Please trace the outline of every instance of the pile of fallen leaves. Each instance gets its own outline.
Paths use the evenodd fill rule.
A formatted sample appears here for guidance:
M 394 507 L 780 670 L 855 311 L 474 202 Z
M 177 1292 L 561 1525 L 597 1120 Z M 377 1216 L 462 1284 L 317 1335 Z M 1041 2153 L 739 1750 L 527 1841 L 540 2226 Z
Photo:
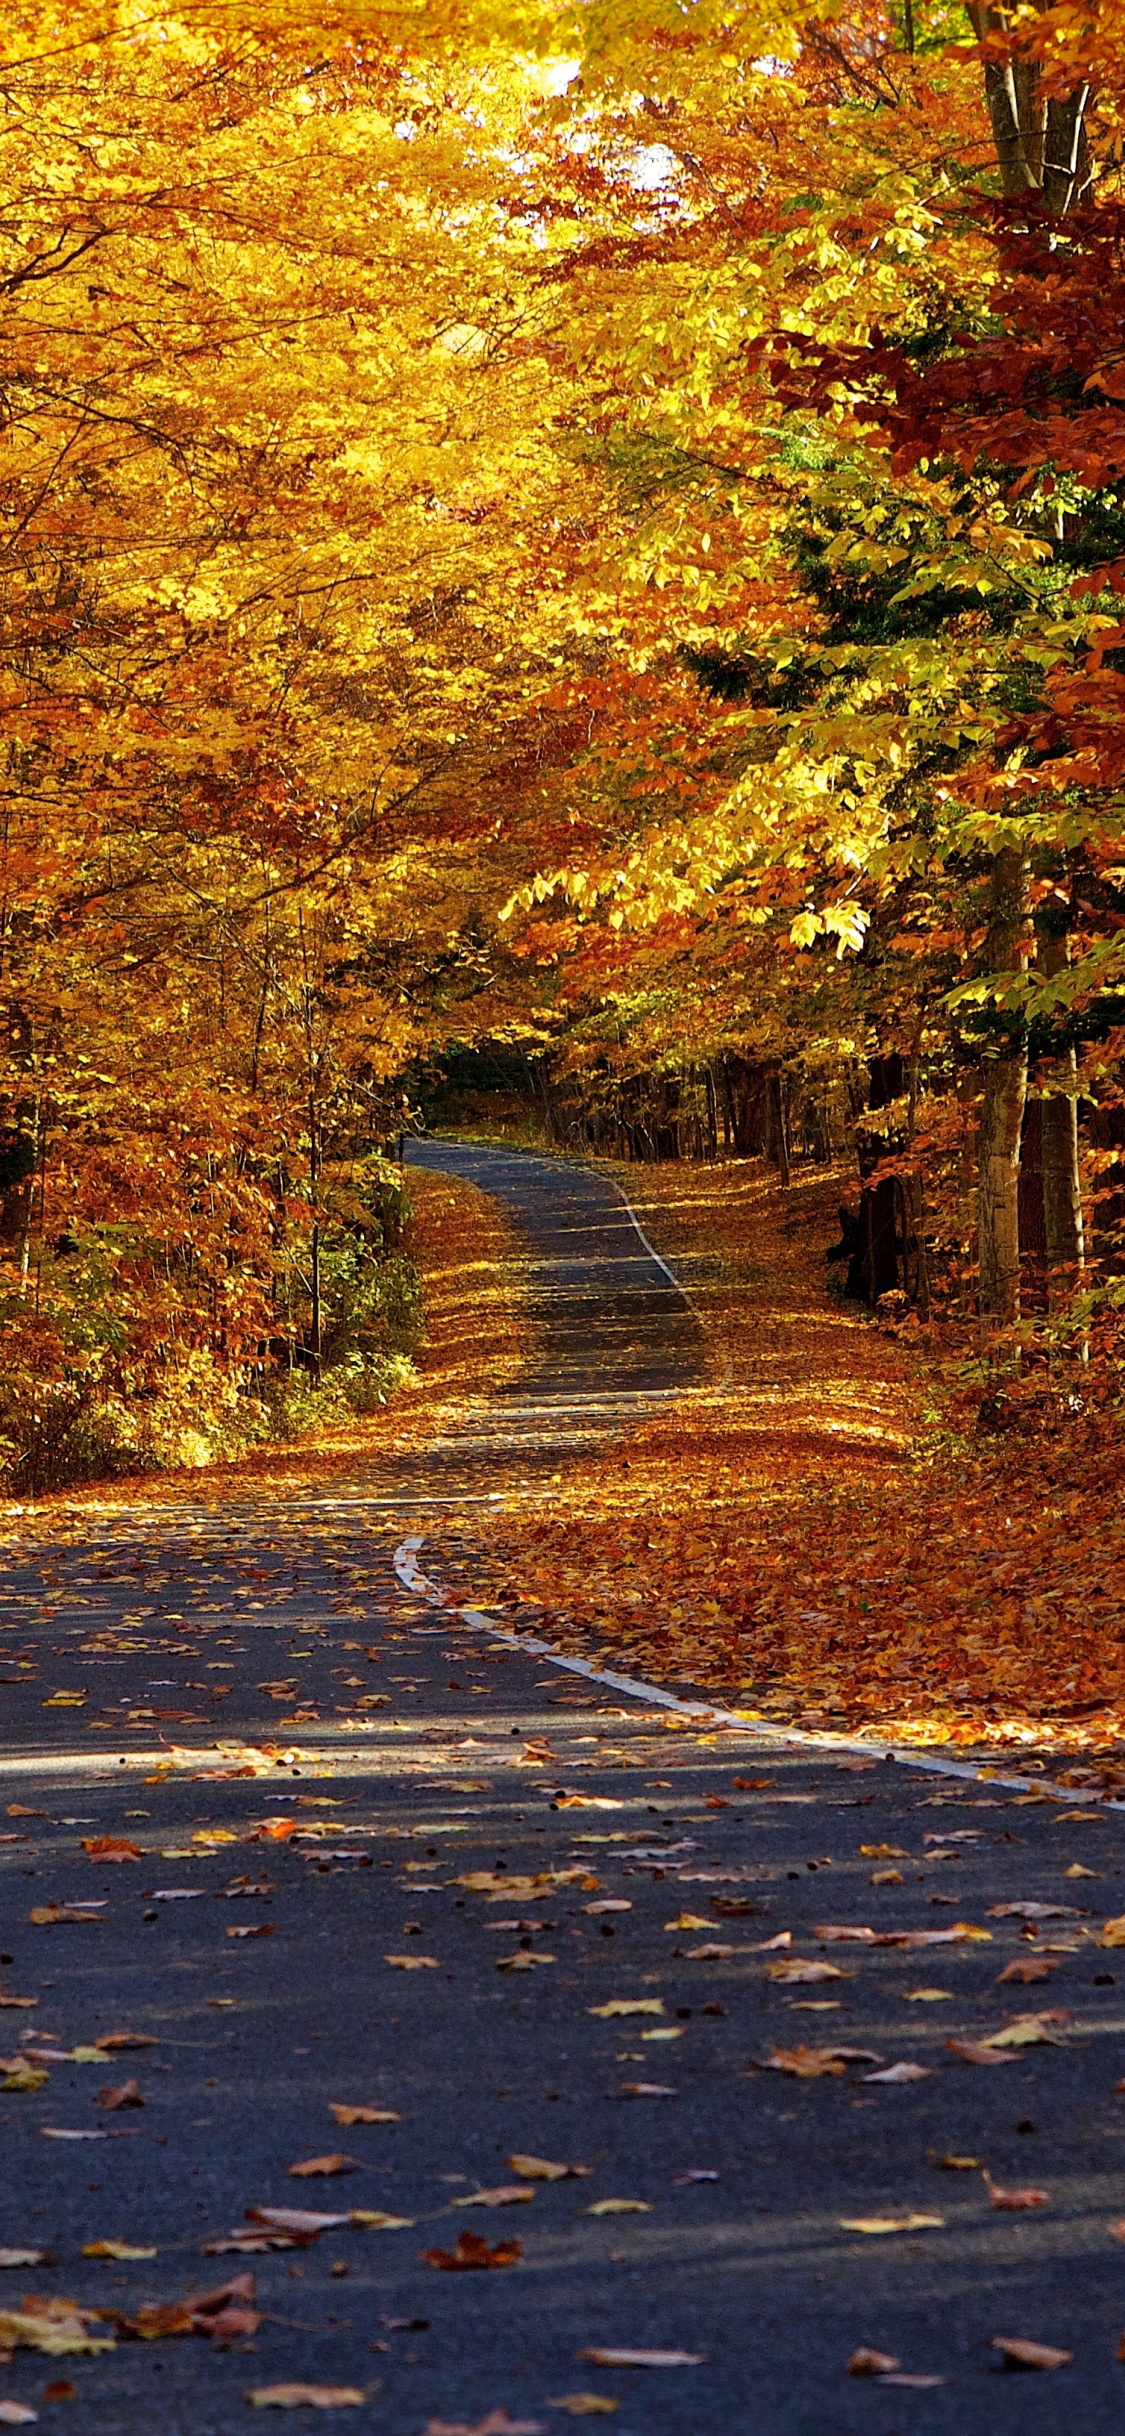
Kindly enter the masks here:
M 1125 1734 L 1125 1527 L 1119 1446 L 1076 1422 L 1074 1436 L 1014 1435 L 959 1448 L 933 1433 L 928 1391 L 942 1386 L 937 1358 L 879 1326 L 831 1290 L 823 1254 L 834 1232 L 840 1179 L 824 1169 L 784 1194 L 758 1161 L 704 1168 L 670 1165 L 619 1171 L 647 1232 L 688 1288 L 708 1338 L 711 1379 L 636 1436 L 564 1471 L 551 1510 L 498 1516 L 474 1566 L 474 1593 L 488 1602 L 537 1602 L 558 1642 L 658 1682 L 699 1686 L 744 1708 L 811 1725 L 868 1726 L 918 1744 L 1050 1745 L 1077 1753 L 1111 1749 Z

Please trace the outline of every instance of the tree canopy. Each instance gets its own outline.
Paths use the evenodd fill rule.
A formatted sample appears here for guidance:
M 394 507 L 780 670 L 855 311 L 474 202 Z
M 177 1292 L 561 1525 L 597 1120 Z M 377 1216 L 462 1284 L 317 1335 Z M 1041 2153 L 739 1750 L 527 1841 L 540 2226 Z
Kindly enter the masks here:
M 1046 1278 L 1053 1323 L 1084 1349 L 1115 1309 L 1125 864 L 1121 842 L 1125 421 L 1120 325 L 1125 38 L 1093 0 L 1047 6 L 607 0 L 600 6 L 191 4 L 174 13 L 79 3 L 10 11 L 2 34 L 0 280 L 5 296 L 1 672 L 6 736 L 0 939 L 6 1030 L 0 1092 L 0 1271 L 16 1455 L 28 1399 L 159 1394 L 187 1374 L 231 1393 L 284 1346 L 321 1356 L 319 1245 L 334 1193 L 387 1209 L 363 1161 L 393 1133 L 401 1094 L 449 1043 L 515 1045 L 585 1113 L 696 1094 L 780 1158 L 858 1130 L 865 1190 L 892 1200 L 890 1260 L 864 1277 L 1010 1333 Z

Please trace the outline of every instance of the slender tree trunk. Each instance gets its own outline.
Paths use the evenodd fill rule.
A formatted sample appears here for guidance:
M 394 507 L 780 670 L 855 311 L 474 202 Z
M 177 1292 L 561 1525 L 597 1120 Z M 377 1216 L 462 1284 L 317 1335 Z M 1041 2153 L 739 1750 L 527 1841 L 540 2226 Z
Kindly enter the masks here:
M 983 1340 L 1012 1328 L 1019 1319 L 1019 1248 L 1018 1193 L 1020 1142 L 1027 1087 L 1027 1050 L 1024 1041 L 986 1058 L 979 1138 L 979 1311 Z M 1005 848 L 994 860 L 991 888 L 991 915 L 986 952 L 987 968 L 994 972 L 1026 970 L 1028 951 L 1025 862 L 1019 848 Z
M 769 1077 L 768 1123 L 769 1153 L 775 1160 L 783 1187 L 788 1188 L 790 1181 L 790 1167 L 782 1077 L 779 1071 Z
M 908 1230 L 912 1240 L 915 1265 L 914 1296 L 919 1315 L 924 1321 L 930 1318 L 930 1288 L 925 1232 L 924 1184 L 920 1165 L 904 1187 L 904 1246 Z M 922 1020 L 920 1016 L 916 1040 L 910 1057 L 908 1075 L 907 1146 L 913 1146 L 917 1128 L 917 1106 Z M 904 1249 L 904 1284 L 905 1280 L 905 1253 Z
M 1073 1045 L 1044 1065 L 1041 1079 L 1044 1091 L 1042 1121 L 1043 1204 L 1049 1301 L 1053 1311 L 1065 1305 L 1081 1277 L 1085 1263 L 1085 1235 L 1079 1161 L 1077 1060 Z M 1048 975 L 1063 971 L 1069 962 L 1069 946 L 1065 934 L 1044 937 L 1040 951 L 1041 966 Z

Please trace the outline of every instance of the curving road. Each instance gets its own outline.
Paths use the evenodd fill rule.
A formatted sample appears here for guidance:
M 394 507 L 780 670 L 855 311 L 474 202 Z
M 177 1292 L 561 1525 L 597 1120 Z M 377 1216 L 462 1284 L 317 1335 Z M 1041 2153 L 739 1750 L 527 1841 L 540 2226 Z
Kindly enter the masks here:
M 597 1414 L 614 1428 L 699 1372 L 696 1325 L 600 1180 L 547 1161 L 426 1145 L 505 1197 L 536 1255 L 548 1354 L 487 1429 L 421 1471 L 387 1456 L 370 1477 L 295 1507 L 270 1488 L 185 1506 L 124 1500 L 22 1523 L 3 1578 L 0 1891 L 2 2244 L 40 2259 L 5 2269 L 0 2309 L 36 2293 L 122 2313 L 113 2351 L 56 2358 L 20 2348 L 0 2371 L 0 2398 L 80 2436 L 239 2436 L 259 2421 L 248 2394 L 292 2382 L 358 2393 L 313 2420 L 386 2436 L 494 2436 L 603 2414 L 630 2436 L 999 2436 L 1099 2436 L 1120 2417 L 1125 2113 L 1125 1978 L 1093 1932 L 1125 1904 L 1121 1815 L 1110 1805 L 1063 1813 L 1000 1785 L 772 1744 L 754 1729 L 668 1731 L 663 1713 L 566 1674 L 402 1593 L 392 1550 L 413 1529 L 441 1575 L 443 1466 L 459 1499 L 490 1494 L 503 1444 Z M 258 2282 L 219 2331 L 130 2337 L 137 2308 L 212 2290 L 236 2274 Z M 300 2207 L 337 2217 L 312 2241 L 249 2255 L 228 2245 L 268 2235 L 247 2210 Z M 1028 2338 L 1074 2355 L 1058 2369 L 1007 2373 L 994 2338 Z M 483 2272 L 442 2268 L 468 2235 L 519 2254 Z M 901 2360 L 906 2387 L 846 2373 L 860 2345 Z M 1041 2204 L 998 2209 L 983 2172 L 1003 2191 L 1041 2191 Z M 613 2363 L 620 2350 L 679 2355 L 654 2367 Z M 528 2157 L 583 2172 L 535 2179 Z M 98 2102 L 133 2079 L 142 2104 Z M 85 2053 L 126 2032 L 149 2043 Z M 141 2255 L 89 2257 L 107 2241 Z
M 461 1176 L 501 1201 L 520 1232 L 532 1262 L 531 1307 L 541 1345 L 537 1367 L 504 1394 L 503 1402 L 526 1413 L 530 1424 L 553 1406 L 563 1418 L 567 1406 L 623 1422 L 643 1418 L 656 1403 L 699 1382 L 706 1360 L 701 1328 L 677 1280 L 647 1242 L 621 1194 L 606 1177 L 563 1160 L 474 1145 L 428 1140 L 408 1144 L 409 1163 Z

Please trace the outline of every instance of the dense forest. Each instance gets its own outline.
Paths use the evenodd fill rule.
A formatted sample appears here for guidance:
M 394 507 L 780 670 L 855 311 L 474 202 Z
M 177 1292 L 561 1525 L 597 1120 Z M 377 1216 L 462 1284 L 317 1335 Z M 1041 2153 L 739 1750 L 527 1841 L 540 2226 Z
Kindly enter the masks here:
M 376 1409 L 420 1324 L 393 1144 L 415 1108 L 479 1123 L 482 1102 L 524 1138 L 639 1160 L 765 1157 L 778 1170 L 846 1162 L 837 1269 L 849 1293 L 956 1347 L 985 1404 L 1113 1414 L 1120 1392 L 1125 1211 L 1125 373 L 1121 337 L 1125 28 L 1094 0 L 1015 6 L 718 0 L 270 8 L 204 0 L 167 15 L 81 1 L 10 9 L 3 30 L 3 444 L 0 1200 L 0 1443 L 12 1487 L 253 1442 L 329 1391 Z

